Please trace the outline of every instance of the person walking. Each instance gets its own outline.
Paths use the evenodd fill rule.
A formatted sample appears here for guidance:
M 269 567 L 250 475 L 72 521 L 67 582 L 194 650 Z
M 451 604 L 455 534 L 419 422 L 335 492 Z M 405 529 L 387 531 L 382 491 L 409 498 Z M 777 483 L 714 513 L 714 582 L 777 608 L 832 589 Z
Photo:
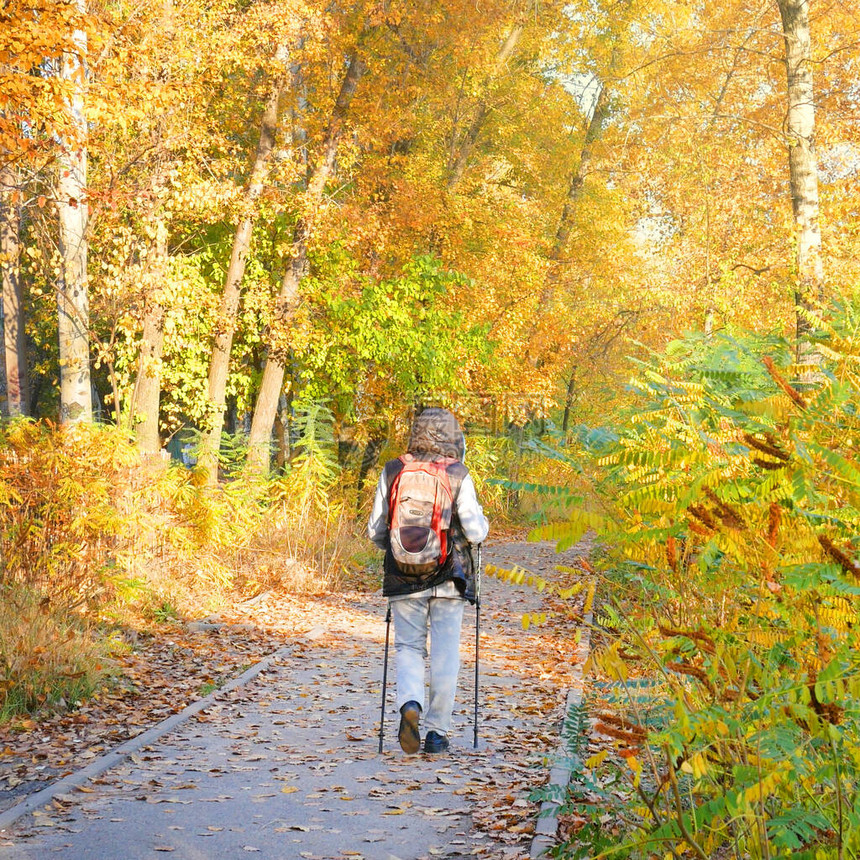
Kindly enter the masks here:
M 401 716 L 398 737 L 401 748 L 412 755 L 421 749 L 420 723 L 425 727 L 424 753 L 441 753 L 448 749 L 460 662 L 460 634 L 466 601 L 475 602 L 475 577 L 469 545 L 483 543 L 490 527 L 479 503 L 472 479 L 464 463 L 465 438 L 456 417 L 447 409 L 425 408 L 414 420 L 406 454 L 387 463 L 380 476 L 368 525 L 368 534 L 372 542 L 385 552 L 383 567 L 383 594 L 389 598 L 395 630 L 395 655 L 397 703 Z M 430 640 L 429 696 L 425 699 L 425 667 L 428 633 Z

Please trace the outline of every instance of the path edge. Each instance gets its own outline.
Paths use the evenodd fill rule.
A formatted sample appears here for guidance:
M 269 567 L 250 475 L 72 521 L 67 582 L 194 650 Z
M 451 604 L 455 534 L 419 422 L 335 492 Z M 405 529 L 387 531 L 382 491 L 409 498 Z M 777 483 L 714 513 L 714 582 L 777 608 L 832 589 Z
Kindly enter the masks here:
M 573 671 L 573 683 L 569 690 L 566 702 L 563 722 L 560 732 L 560 741 L 552 758 L 557 762 L 550 772 L 548 786 L 566 790 L 573 767 L 573 759 L 564 739 L 569 733 L 571 712 L 581 706 L 584 693 L 584 667 L 590 653 L 590 641 L 593 622 L 593 610 L 585 614 L 580 628 L 582 632 L 577 649 L 577 663 Z M 544 800 L 539 810 L 529 855 L 532 860 L 541 860 L 551 848 L 557 844 L 558 817 L 560 804 L 551 800 Z
M 256 678 L 274 662 L 289 653 L 295 645 L 291 642 L 282 646 L 253 665 L 240 675 L 206 696 L 194 702 L 183 709 L 124 742 L 85 767 L 62 778 L 41 790 L 29 795 L 0 814 L 0 835 L 6 835 L 9 828 L 20 818 L 53 800 L 57 795 L 67 793 L 119 764 L 132 754 L 153 743 L 191 718 L 217 702 L 219 698 L 247 684 Z

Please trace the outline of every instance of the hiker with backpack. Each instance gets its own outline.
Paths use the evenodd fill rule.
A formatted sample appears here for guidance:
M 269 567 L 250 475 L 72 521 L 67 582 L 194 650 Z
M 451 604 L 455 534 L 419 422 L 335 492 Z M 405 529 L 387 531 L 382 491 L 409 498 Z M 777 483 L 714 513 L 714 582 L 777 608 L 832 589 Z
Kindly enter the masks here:
M 437 753 L 447 751 L 460 662 L 460 633 L 466 601 L 475 603 L 475 573 L 469 548 L 485 540 L 489 527 L 478 500 L 472 479 L 464 463 L 465 438 L 455 416 L 443 408 L 425 408 L 414 420 L 406 454 L 387 463 L 381 473 L 368 526 L 369 537 L 384 553 L 383 595 L 387 596 L 395 627 L 395 657 L 398 707 L 401 715 L 398 737 L 402 750 L 413 755 L 421 749 L 420 722 L 425 727 L 424 753 Z M 425 713 L 425 665 L 428 631 L 430 638 L 430 681 Z

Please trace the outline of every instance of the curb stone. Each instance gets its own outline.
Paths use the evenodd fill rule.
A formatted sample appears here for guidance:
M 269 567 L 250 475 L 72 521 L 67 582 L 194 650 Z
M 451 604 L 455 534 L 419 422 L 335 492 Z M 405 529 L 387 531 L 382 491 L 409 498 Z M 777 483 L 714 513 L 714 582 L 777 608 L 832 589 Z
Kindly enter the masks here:
M 590 652 L 590 638 L 593 621 L 593 610 L 584 616 L 581 628 L 582 634 L 576 651 L 577 663 L 573 671 L 573 684 L 568 693 L 563 724 L 560 732 L 561 740 L 554 757 L 557 763 L 550 772 L 548 786 L 560 788 L 563 794 L 567 787 L 573 767 L 573 761 L 565 740 L 569 731 L 570 713 L 581 705 L 584 691 L 584 666 Z M 534 837 L 531 844 L 530 855 L 531 860 L 541 860 L 557 842 L 558 816 L 561 803 L 551 800 L 544 800 L 538 814 Z
M 273 662 L 289 654 L 294 644 L 290 643 L 276 650 L 223 686 L 118 746 L 85 767 L 30 795 L 0 814 L 0 834 L 4 834 L 18 819 L 53 800 L 56 796 L 67 793 L 119 764 L 130 755 L 153 743 L 189 719 L 217 702 L 220 696 L 233 691 L 247 684 L 268 668 Z

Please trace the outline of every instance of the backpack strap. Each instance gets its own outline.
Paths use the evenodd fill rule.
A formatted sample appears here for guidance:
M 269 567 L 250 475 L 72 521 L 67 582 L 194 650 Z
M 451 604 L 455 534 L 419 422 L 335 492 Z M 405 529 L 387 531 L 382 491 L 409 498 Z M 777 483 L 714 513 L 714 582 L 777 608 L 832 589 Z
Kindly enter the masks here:
M 385 476 L 389 479 L 388 489 L 389 525 L 391 521 L 391 512 L 396 502 L 400 479 L 406 466 L 416 462 L 417 465 L 414 470 L 435 473 L 451 498 L 452 508 L 455 503 L 462 478 L 458 481 L 452 480 L 450 469 L 452 465 L 456 465 L 458 461 L 446 459 L 441 461 L 437 460 L 424 462 L 408 453 L 386 464 L 386 470 L 392 465 L 391 472 Z
M 463 533 L 456 507 L 456 501 L 463 482 L 469 473 L 467 468 L 461 461 L 456 460 L 449 465 L 447 470 L 454 502 L 450 532 L 452 543 L 461 554 L 464 565 L 468 564 L 468 541 Z
M 453 499 L 455 503 L 461 486 L 468 473 L 466 466 L 459 460 L 452 460 L 448 465 L 446 470 L 450 485 Z
M 384 468 L 384 473 L 388 490 L 387 501 L 387 522 L 390 528 L 391 520 L 392 503 L 395 497 L 396 486 L 405 463 L 403 456 L 387 462 Z
M 405 453 L 399 457 L 389 461 L 385 465 L 384 470 L 388 492 L 388 503 L 387 507 L 388 525 L 391 525 L 391 513 L 396 496 L 399 479 L 405 465 L 416 459 L 413 454 Z M 460 459 L 446 458 L 447 462 L 445 470 L 449 485 L 454 506 L 452 522 L 456 519 L 456 501 L 463 481 L 468 474 L 468 470 Z

